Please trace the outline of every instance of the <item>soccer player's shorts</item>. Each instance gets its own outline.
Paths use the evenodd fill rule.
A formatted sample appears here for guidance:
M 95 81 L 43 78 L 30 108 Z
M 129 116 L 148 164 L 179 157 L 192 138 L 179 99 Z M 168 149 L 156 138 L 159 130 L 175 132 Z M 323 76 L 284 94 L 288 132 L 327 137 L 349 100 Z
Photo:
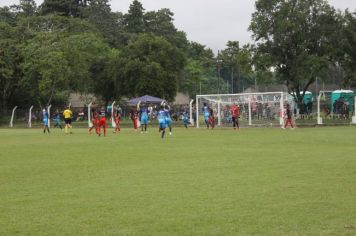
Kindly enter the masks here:
M 159 128 L 161 129 L 165 129 L 166 127 L 166 121 L 163 119 L 159 119 Z
M 235 123 L 237 119 L 238 118 L 233 116 L 232 119 L 232 123 Z
M 148 118 L 146 117 L 141 117 L 141 124 L 147 124 L 148 120 Z
M 121 120 L 117 118 L 116 117 L 114 121 L 116 125 L 119 125 L 120 121 Z
M 71 125 L 71 118 L 65 118 L 65 122 L 66 126 L 67 124 Z
M 106 118 L 100 118 L 99 122 L 99 126 L 101 126 L 106 127 Z
M 209 122 L 209 116 L 204 116 L 205 121 L 208 122 Z
M 43 119 L 43 123 L 46 127 L 48 124 L 48 119 Z
M 172 122 L 171 118 L 166 118 L 166 124 L 169 126 L 171 126 Z

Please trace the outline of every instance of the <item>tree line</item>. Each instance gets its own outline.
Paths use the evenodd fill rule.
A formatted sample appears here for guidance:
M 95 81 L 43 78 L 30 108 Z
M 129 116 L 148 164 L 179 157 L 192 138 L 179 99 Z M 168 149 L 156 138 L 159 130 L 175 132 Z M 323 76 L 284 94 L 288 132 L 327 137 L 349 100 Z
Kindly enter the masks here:
M 162 9 L 155 11 L 146 11 L 138 0 L 132 1 L 127 14 L 112 11 L 108 0 L 46 0 L 39 6 L 32 0 L 20 0 L 18 4 L 0 8 L 0 87 L 1 111 L 16 104 L 29 105 L 37 104 L 41 107 L 51 104 L 65 104 L 70 93 L 94 94 L 106 102 L 148 93 L 172 101 L 179 90 L 193 97 L 198 93 L 237 93 L 257 82 L 261 84 L 285 84 L 290 92 L 304 91 L 319 77 L 328 80 L 332 72 L 338 72 L 338 84 L 349 87 L 355 83 L 355 62 L 356 20 L 355 13 L 337 11 L 324 0 L 294 0 L 290 1 L 274 0 L 256 0 L 256 10 L 252 17 L 250 28 L 255 44 L 241 46 L 237 40 L 228 41 L 226 47 L 215 56 L 212 50 L 197 42 L 189 41 L 185 32 L 178 30 L 174 24 L 174 13 L 167 9 Z

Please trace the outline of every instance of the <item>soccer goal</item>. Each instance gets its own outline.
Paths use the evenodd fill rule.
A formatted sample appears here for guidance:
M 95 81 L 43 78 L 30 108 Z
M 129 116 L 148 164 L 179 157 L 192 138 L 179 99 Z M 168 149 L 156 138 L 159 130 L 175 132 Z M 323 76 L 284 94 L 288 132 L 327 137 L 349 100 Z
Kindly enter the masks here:
M 217 122 L 218 126 L 232 126 L 232 119 L 230 111 L 230 108 L 234 103 L 240 106 L 240 118 L 239 120 L 240 126 L 281 126 L 283 123 L 283 114 L 284 104 L 288 102 L 291 106 L 291 109 L 294 109 L 294 103 L 290 101 L 288 94 L 283 92 L 269 92 L 265 93 L 253 93 L 231 94 L 200 95 L 196 95 L 196 126 L 197 128 L 205 126 L 203 111 L 204 104 L 213 109 Z

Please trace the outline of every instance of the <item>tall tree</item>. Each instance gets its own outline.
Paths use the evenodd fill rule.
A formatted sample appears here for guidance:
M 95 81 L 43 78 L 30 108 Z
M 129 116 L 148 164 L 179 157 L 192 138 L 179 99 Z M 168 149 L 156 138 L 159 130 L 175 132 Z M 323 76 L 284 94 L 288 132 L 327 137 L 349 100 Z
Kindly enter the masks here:
M 173 16 L 175 14 L 168 9 L 164 8 L 157 11 L 150 11 L 144 14 L 144 19 L 145 27 L 144 31 L 147 33 L 152 33 L 158 36 L 161 36 L 168 40 L 171 44 L 175 45 L 178 49 L 186 50 L 188 43 L 185 32 L 178 31 L 173 22 L 174 21 Z
M 292 0 L 288 1 L 280 0 L 258 0 L 256 3 L 256 11 L 253 15 L 250 29 L 253 33 L 253 37 L 256 42 L 257 48 L 257 55 L 266 58 L 270 58 L 264 63 L 269 63 L 266 67 L 274 68 L 278 77 L 286 84 L 288 91 L 295 94 L 297 101 L 301 102 L 305 92 L 308 88 L 315 80 L 323 68 L 327 67 L 330 62 L 332 51 L 330 50 L 334 45 L 339 26 L 335 10 L 325 0 L 315 0 L 311 1 L 299 0 Z
M 120 80 L 124 81 L 121 83 L 123 86 L 122 91 L 129 96 L 133 96 L 142 95 L 147 93 L 164 98 L 168 100 L 173 100 L 177 91 L 177 85 L 179 73 L 183 70 L 185 63 L 185 59 L 184 54 L 162 37 L 158 37 L 151 34 L 142 34 L 137 40 L 132 42 L 122 50 L 121 58 L 115 66 L 121 67 Z
M 221 52 L 221 55 L 225 69 L 229 72 L 230 76 L 230 80 L 226 80 L 230 81 L 231 91 L 231 93 L 237 92 L 241 91 L 240 86 L 240 69 L 238 56 L 239 56 L 240 49 L 239 42 L 237 41 L 228 41 L 227 46 L 227 48 Z
M 15 26 L 16 24 L 16 15 L 9 7 L 5 6 L 6 7 L 0 7 L 0 22 L 6 23 L 12 26 Z
M 76 17 L 80 15 L 80 6 L 78 1 L 76 0 L 44 0 L 40 7 L 41 9 L 41 14 L 45 15 L 50 14 L 57 14 L 65 16 L 72 16 Z
M 83 17 L 88 20 L 91 24 L 95 25 L 102 34 L 105 39 L 111 46 L 116 47 L 120 47 L 125 41 L 123 30 L 123 28 L 120 24 L 120 17 L 122 17 L 122 14 L 112 12 L 110 7 L 109 0 L 92 0 L 89 6 L 84 8 L 82 12 Z
M 1 102 L 0 107 L 2 111 L 5 111 L 10 104 L 11 106 L 11 101 L 15 92 L 18 89 L 22 79 L 22 70 L 20 65 L 22 61 L 22 57 L 21 53 L 13 27 L 3 22 L 0 22 L 0 94 Z
M 344 17 L 345 21 L 343 33 L 343 38 L 344 43 L 342 53 L 343 59 L 341 60 L 341 64 L 346 72 L 344 84 L 347 86 L 351 85 L 356 86 L 356 70 L 355 72 L 356 64 L 356 47 L 355 49 L 356 41 L 356 12 L 352 13 L 346 11 Z
M 135 34 L 144 33 L 145 31 L 144 12 L 145 10 L 142 5 L 138 0 L 134 0 L 130 6 L 127 14 L 124 17 L 126 18 L 124 19 L 126 30 L 127 32 Z
M 20 0 L 19 4 L 17 5 L 12 5 L 11 8 L 14 12 L 16 12 L 18 16 L 26 17 L 33 16 L 36 14 L 37 14 L 37 5 L 35 1 L 33 0 Z

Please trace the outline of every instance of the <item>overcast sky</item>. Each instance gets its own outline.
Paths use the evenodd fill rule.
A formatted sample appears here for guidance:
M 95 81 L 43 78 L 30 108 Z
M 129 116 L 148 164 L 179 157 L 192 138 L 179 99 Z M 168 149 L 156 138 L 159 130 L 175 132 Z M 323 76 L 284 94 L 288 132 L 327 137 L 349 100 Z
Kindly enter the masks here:
M 198 42 L 216 51 L 224 48 L 228 40 L 236 40 L 243 44 L 251 42 L 251 34 L 248 30 L 252 14 L 254 11 L 254 0 L 140 0 L 146 10 L 157 10 L 163 8 L 169 8 L 174 14 L 175 24 L 178 29 L 186 32 L 189 40 Z M 356 9 L 356 0 L 329 0 L 329 2 L 337 8 L 343 10 L 348 8 L 352 11 Z M 111 0 L 111 6 L 113 11 L 118 11 L 126 13 L 132 0 Z M 15 4 L 19 2 L 18 0 L 0 0 L 0 6 Z M 39 6 L 44 0 L 36 0 Z

